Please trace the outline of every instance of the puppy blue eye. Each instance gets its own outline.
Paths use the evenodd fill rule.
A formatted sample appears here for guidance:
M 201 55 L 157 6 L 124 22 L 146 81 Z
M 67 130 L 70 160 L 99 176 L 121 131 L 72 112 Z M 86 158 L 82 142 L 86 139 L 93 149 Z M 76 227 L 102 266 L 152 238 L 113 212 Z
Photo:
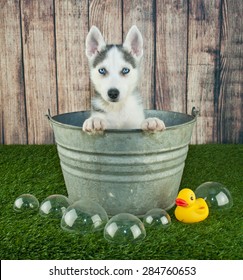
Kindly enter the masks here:
M 99 71 L 98 72 L 102 75 L 106 75 L 107 72 L 105 68 L 101 68 L 97 70 Z
M 127 68 L 123 68 L 121 72 L 124 76 L 125 75 L 129 73 L 130 71 L 131 70 Z

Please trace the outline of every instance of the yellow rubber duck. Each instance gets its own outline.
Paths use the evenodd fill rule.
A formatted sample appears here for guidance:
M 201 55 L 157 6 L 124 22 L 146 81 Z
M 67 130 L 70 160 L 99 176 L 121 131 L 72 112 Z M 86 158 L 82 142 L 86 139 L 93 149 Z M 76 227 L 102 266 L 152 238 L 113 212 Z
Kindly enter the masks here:
M 180 191 L 175 201 L 177 206 L 174 213 L 175 213 L 176 218 L 180 221 L 184 223 L 194 223 L 199 222 L 204 220 L 208 217 L 209 211 L 208 206 L 204 199 L 200 198 L 196 199 L 195 193 L 190 189 L 186 188 Z

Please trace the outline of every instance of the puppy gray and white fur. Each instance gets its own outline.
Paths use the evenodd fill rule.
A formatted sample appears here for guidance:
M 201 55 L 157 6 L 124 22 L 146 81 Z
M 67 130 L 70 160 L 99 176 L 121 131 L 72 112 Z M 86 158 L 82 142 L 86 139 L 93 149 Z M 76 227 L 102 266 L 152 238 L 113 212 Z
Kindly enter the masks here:
M 92 104 L 91 116 L 83 123 L 83 131 L 87 132 L 91 134 L 101 132 L 107 129 L 140 129 L 153 132 L 158 131 L 162 131 L 166 128 L 163 121 L 157 118 L 151 118 L 145 119 L 144 111 L 141 97 L 138 90 L 138 85 L 140 73 L 140 64 L 143 53 L 143 38 L 138 28 L 134 25 L 129 30 L 123 45 L 107 45 L 101 33 L 97 27 L 92 26 L 86 38 L 86 55 L 89 61 L 91 80 L 95 90 L 95 96 L 92 100 Z

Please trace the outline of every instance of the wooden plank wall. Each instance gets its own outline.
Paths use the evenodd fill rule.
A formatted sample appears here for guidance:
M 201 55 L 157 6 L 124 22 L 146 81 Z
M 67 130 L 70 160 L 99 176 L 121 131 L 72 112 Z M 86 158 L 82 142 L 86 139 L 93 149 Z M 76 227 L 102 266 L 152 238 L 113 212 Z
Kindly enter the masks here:
M 135 0 L 47 0 L 43 1 L 21 0 L 0 0 L 0 144 L 33 144 L 54 143 L 53 134 L 45 116 L 49 108 L 53 115 L 66 112 L 89 109 L 92 90 L 90 85 L 88 65 L 85 55 L 85 38 L 91 25 L 95 25 L 100 29 L 108 43 L 121 43 L 132 24 L 136 24 L 143 34 L 144 42 L 144 56 L 141 74 L 141 93 L 144 99 L 145 108 L 169 110 L 190 113 L 193 105 L 200 109 L 200 114 L 192 139 L 192 143 L 243 143 L 243 126 L 242 122 L 243 96 L 243 0 L 153 0 L 149 1 Z

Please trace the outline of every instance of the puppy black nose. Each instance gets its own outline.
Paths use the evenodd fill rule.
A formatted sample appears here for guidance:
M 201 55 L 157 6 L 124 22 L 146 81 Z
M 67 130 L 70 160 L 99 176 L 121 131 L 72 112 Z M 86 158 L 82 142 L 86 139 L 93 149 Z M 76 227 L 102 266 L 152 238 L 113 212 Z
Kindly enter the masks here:
M 108 95 L 112 101 L 114 101 L 118 98 L 119 94 L 119 90 L 114 88 L 109 90 L 108 91 Z

